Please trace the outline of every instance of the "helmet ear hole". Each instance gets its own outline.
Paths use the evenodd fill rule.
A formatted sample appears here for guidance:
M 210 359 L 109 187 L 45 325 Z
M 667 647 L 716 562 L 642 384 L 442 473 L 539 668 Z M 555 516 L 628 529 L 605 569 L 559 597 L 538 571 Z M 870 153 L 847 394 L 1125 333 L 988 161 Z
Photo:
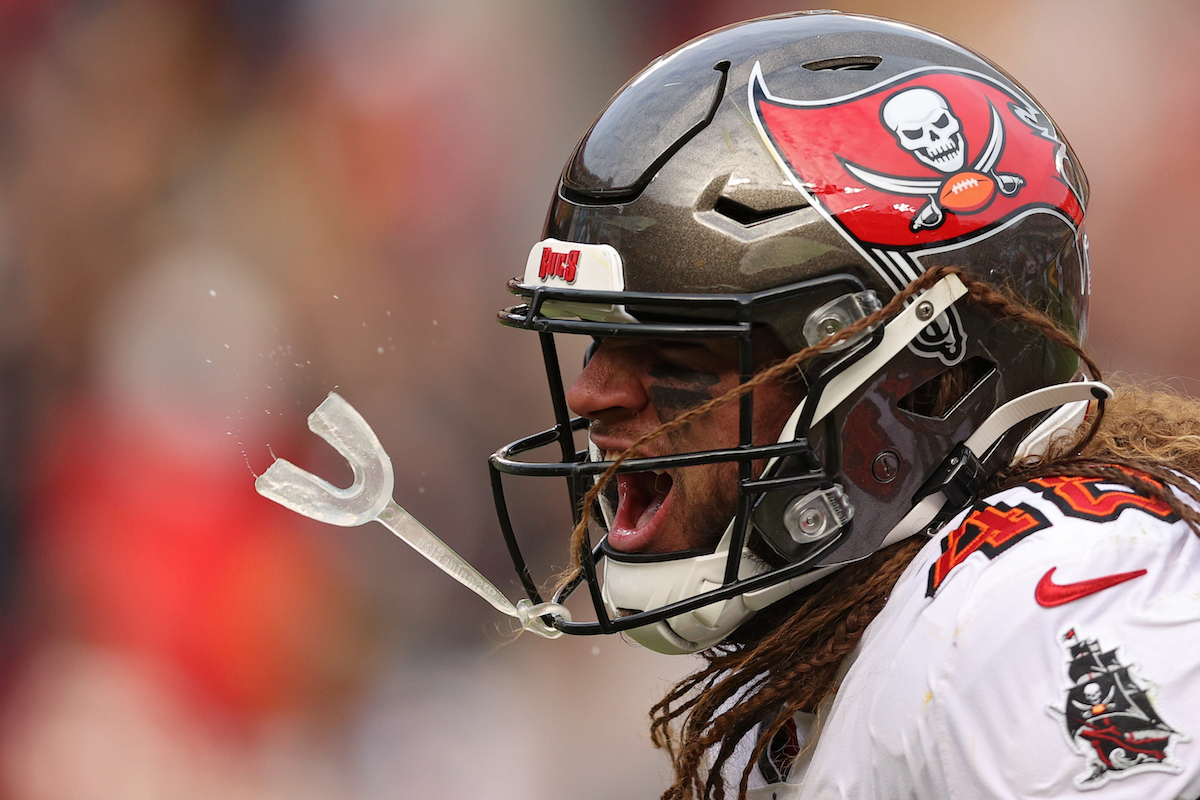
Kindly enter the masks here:
M 947 419 L 961 401 L 994 372 L 996 364 L 983 356 L 975 356 L 945 370 L 919 386 L 900 399 L 898 406 L 903 410 L 915 415 L 940 420 Z

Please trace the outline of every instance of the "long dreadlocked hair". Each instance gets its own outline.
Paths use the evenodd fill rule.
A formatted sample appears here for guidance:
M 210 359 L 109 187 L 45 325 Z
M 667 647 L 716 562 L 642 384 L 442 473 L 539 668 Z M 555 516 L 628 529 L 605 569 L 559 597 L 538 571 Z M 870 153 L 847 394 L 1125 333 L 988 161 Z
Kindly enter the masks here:
M 894 584 L 924 542 L 915 538 L 892 545 L 788 597 L 741 628 L 731 639 L 702 653 L 706 665 L 674 686 L 651 710 L 651 739 L 670 756 L 676 775 L 662 800 L 725 800 L 723 769 L 738 744 L 758 726 L 758 734 L 740 779 L 737 796 L 744 799 L 752 771 L 773 738 L 797 711 L 813 712 L 835 691 L 839 667 L 884 605 Z M 990 493 L 1036 477 L 1061 476 L 1094 477 L 1121 484 L 1165 503 L 1200 535 L 1200 513 L 1179 498 L 1172 488 L 1200 504 L 1200 490 L 1182 475 L 1200 475 L 1200 402 L 1164 389 L 1120 386 L 1113 400 L 1097 405 L 1084 429 L 1051 443 L 1045 456 L 1029 458 L 994 475 L 985 490 Z M 785 377 L 801 363 L 839 342 L 895 315 L 909 299 L 953 272 L 968 289 L 967 299 L 998 317 L 1024 324 L 1077 354 L 1093 378 L 1102 379 L 1098 367 L 1073 336 L 1028 304 L 950 266 L 930 269 L 878 311 L 813 346 L 802 349 L 729 392 L 688 411 L 643 436 L 619 456 L 584 497 L 582 520 L 573 535 L 572 552 L 577 558 L 594 502 L 621 464 L 646 444 L 767 383 Z

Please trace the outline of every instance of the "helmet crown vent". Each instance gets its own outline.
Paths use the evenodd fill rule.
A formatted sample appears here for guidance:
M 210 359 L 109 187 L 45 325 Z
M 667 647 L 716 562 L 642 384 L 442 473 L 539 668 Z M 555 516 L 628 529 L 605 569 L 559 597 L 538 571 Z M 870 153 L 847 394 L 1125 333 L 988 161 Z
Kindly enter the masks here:
M 717 198 L 713 210 L 745 227 L 761 223 L 807 207 L 807 202 L 792 203 L 763 209 L 756 209 L 728 197 L 722 196 Z
M 812 61 L 801 65 L 806 69 L 812 71 L 867 71 L 874 70 L 882 61 L 882 57 L 875 55 L 850 55 Z

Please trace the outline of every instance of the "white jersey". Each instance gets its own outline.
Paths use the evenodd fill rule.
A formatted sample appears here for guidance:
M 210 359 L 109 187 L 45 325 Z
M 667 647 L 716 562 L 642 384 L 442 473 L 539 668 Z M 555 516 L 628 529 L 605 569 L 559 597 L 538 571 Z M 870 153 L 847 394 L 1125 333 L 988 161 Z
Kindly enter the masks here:
M 884 609 L 867 630 L 823 722 L 800 719 L 801 752 L 781 783 L 769 764 L 758 766 L 750 798 L 807 798 L 904 799 L 1061 798 L 1167 800 L 1200 798 L 1200 538 L 1163 504 L 1093 479 L 1041 479 L 994 495 L 956 518 L 921 550 L 900 579 Z

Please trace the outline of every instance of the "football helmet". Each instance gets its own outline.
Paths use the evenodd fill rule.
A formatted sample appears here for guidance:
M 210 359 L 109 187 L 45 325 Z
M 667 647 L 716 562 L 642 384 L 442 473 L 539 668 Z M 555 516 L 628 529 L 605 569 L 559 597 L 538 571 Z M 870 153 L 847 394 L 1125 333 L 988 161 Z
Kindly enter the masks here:
M 490 460 L 497 511 L 517 571 L 533 603 L 543 602 L 507 510 L 503 475 L 565 477 L 577 519 L 582 494 L 608 465 L 597 448 L 576 447 L 574 435 L 588 424 L 567 411 L 554 336 L 728 337 L 737 342 L 743 381 L 754 363 L 752 331 L 768 328 L 793 354 L 873 312 L 933 266 L 950 266 L 1020 296 L 1082 339 L 1087 306 L 1086 180 L 1070 147 L 1044 110 L 1008 75 L 980 55 L 931 31 L 880 18 L 821 11 L 765 18 L 730 26 L 688 42 L 653 62 L 614 96 L 572 153 L 554 193 L 542 239 L 530 251 L 524 274 L 508 285 L 522 302 L 499 313 L 502 324 L 539 332 L 556 416 L 553 427 L 501 448 Z M 716 549 L 652 555 L 616 552 L 600 535 L 582 547 L 580 575 L 553 596 L 555 603 L 586 584 L 595 608 L 596 621 L 552 620 L 564 633 L 625 633 L 661 652 L 692 652 L 719 642 L 759 610 L 834 569 L 947 519 L 974 499 L 988 476 L 1082 413 L 1107 387 L 1078 381 L 1079 358 L 1034 330 L 963 301 L 963 284 L 952 274 L 910 301 L 901 313 L 799 366 L 808 389 L 777 443 L 754 446 L 748 422 L 752 399 L 743 397 L 740 447 L 629 460 L 620 471 L 659 470 L 722 461 L 739 464 L 738 507 Z M 959 388 L 938 410 L 927 401 L 953 371 Z M 551 445 L 562 451 L 557 462 L 530 461 L 529 451 Z M 612 505 L 601 502 L 600 529 L 612 522 Z

